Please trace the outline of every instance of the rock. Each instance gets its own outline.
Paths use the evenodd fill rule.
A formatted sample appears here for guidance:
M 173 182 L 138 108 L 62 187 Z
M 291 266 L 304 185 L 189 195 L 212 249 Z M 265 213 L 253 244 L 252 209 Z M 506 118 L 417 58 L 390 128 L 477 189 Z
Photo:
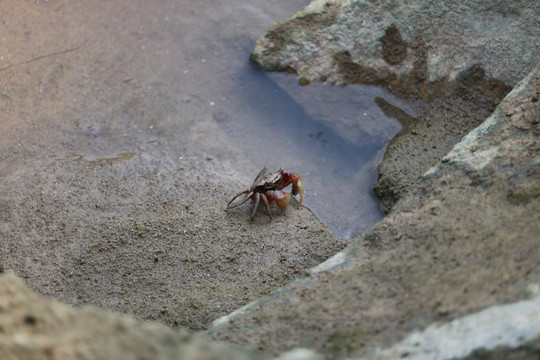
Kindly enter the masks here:
M 465 4 L 458 2 L 436 2 L 417 0 L 403 2 L 352 0 L 315 0 L 294 16 L 271 27 L 257 42 L 251 58 L 266 71 L 285 71 L 297 73 L 304 82 L 319 80 L 335 83 L 389 84 L 396 81 L 401 87 L 414 86 L 419 82 L 433 83 L 447 79 L 452 80 L 464 71 L 478 65 L 484 69 L 488 78 L 495 78 L 513 86 L 536 65 L 540 43 L 540 29 L 538 25 L 539 4 L 533 1 L 523 0 L 505 4 L 496 1 L 484 0 L 469 1 Z
M 416 108 L 415 118 L 407 122 L 403 122 L 403 117 L 399 118 L 403 125 L 402 131 L 388 144 L 382 160 L 377 167 L 378 178 L 373 188 L 374 192 L 381 201 L 383 210 L 388 213 L 398 200 L 402 198 L 418 181 L 422 174 L 440 161 L 445 154 L 469 132 L 484 121 L 493 111 L 510 89 L 504 86 L 497 87 L 495 79 L 487 79 L 480 69 L 472 69 L 459 76 L 456 82 L 462 84 L 458 86 L 461 90 L 455 96 L 434 98 L 423 101 L 413 101 Z M 387 113 L 392 110 L 393 105 L 380 102 L 379 106 Z
M 495 306 L 464 317 L 456 319 L 444 325 L 432 325 L 421 332 L 414 332 L 402 341 L 389 349 L 378 350 L 364 358 L 373 360 L 394 359 L 400 358 L 415 359 L 437 358 L 446 359 L 504 359 L 508 358 L 531 359 L 537 359 L 540 352 L 540 295 L 530 300 L 525 300 L 507 305 Z
M 22 280 L 11 273 L 0 275 L 0 358 L 8 360 L 25 359 L 115 359 L 141 359 L 145 358 L 170 359 L 263 359 L 261 355 L 254 352 L 209 341 L 200 335 L 193 335 L 182 329 L 173 330 L 161 324 L 150 322 L 140 322 L 128 316 L 112 312 L 102 311 L 92 307 L 85 307 L 78 309 L 38 296 L 27 287 Z
M 375 358 L 410 345 L 414 330 L 429 339 L 430 346 L 400 353 L 400 357 L 428 352 L 430 358 L 450 358 L 471 359 L 484 356 L 490 359 L 511 357 L 538 358 L 540 337 L 538 303 L 538 287 L 540 283 L 538 236 L 540 230 L 539 185 L 540 179 L 540 143 L 538 126 L 540 115 L 540 63 L 526 78 L 518 84 L 485 122 L 469 134 L 449 152 L 439 164 L 427 172 L 386 218 L 354 241 L 344 250 L 303 277 L 215 323 L 208 333 L 215 339 L 223 339 L 240 344 L 249 344 L 277 354 L 289 348 L 307 346 L 330 358 Z M 465 351 L 458 353 L 444 352 L 444 345 L 456 340 Z M 520 313 L 532 306 L 525 323 L 506 312 L 512 309 Z M 460 340 L 463 333 L 478 334 L 474 339 L 467 337 L 468 348 Z M 496 327 L 490 329 L 487 318 L 498 319 Z M 515 329 L 526 329 L 521 337 L 515 338 Z M 435 337 L 433 329 L 453 329 L 449 332 L 440 331 Z M 480 335 L 493 330 L 494 337 Z
M 278 357 L 274 359 L 276 360 L 323 360 L 322 356 L 309 349 L 299 348 L 297 348 L 282 354 Z

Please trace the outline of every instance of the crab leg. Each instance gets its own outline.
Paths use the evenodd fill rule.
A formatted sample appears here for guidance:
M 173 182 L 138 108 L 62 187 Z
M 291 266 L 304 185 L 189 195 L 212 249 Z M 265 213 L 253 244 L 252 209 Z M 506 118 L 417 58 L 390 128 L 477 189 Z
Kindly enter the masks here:
M 255 203 L 251 216 L 250 220 L 253 220 L 256 210 L 257 210 L 261 195 L 257 193 L 256 192 L 254 196 L 255 200 Z
M 237 194 L 231 199 L 227 205 L 227 209 L 230 209 L 236 207 L 245 203 L 253 194 L 252 189 L 248 190 L 246 190 L 241 192 Z M 263 169 L 259 172 L 255 178 L 254 182 L 257 182 L 266 172 L 267 171 L 267 167 L 263 167 Z M 244 198 L 238 203 L 232 206 L 231 205 L 234 201 L 236 199 L 243 194 L 247 194 L 245 198 Z
M 253 193 L 251 191 L 247 190 L 245 190 L 235 195 L 227 205 L 227 209 L 230 209 L 238 206 L 243 204 L 250 198 Z M 247 194 L 240 202 L 232 206 L 231 207 L 232 202 L 240 196 L 243 194 Z
M 266 166 L 258 173 L 259 174 L 255 177 L 254 182 L 257 182 L 266 172 L 267 171 L 267 167 Z
M 292 190 L 292 194 L 295 195 L 299 194 L 300 196 L 300 200 L 299 205 L 302 205 L 303 200 L 304 192 L 303 180 L 298 176 L 298 178 L 299 178 L 297 182 L 293 182 Z
M 302 178 L 296 173 L 289 173 L 287 172 L 283 174 L 282 181 L 282 188 L 284 188 L 291 184 L 292 184 L 292 195 L 300 195 L 300 200 L 299 204 L 302 205 L 304 193 L 304 187 Z
M 273 219 L 270 208 L 269 203 L 270 203 L 266 196 L 262 195 L 260 195 L 260 196 L 265 204 L 269 217 L 270 217 L 272 221 Z

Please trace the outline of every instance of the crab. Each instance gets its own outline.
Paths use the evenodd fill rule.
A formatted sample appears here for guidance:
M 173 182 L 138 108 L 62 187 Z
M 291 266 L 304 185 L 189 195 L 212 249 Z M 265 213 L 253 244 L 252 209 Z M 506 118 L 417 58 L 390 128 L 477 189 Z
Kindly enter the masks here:
M 267 174 L 267 169 L 265 166 L 258 174 L 249 188 L 237 194 L 231 199 L 227 205 L 227 210 L 234 208 L 243 204 L 250 199 L 254 202 L 254 207 L 250 219 L 252 221 L 261 200 L 266 206 L 268 214 L 272 220 L 273 218 L 270 209 L 270 204 L 274 202 L 281 210 L 285 210 L 291 198 L 291 194 L 300 196 L 299 206 L 303 205 L 302 204 L 304 192 L 303 179 L 296 173 L 286 172 L 282 169 Z M 282 190 L 292 184 L 292 190 L 290 194 Z M 234 201 L 245 193 L 245 197 L 233 205 Z

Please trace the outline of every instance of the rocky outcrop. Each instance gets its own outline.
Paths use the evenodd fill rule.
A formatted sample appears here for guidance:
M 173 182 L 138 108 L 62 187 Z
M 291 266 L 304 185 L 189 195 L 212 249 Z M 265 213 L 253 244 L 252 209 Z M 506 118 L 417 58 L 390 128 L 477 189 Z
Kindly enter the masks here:
M 392 140 L 378 169 L 379 175 L 374 191 L 386 213 L 411 188 L 422 174 L 437 163 L 462 137 L 488 117 L 511 88 L 533 68 L 540 57 L 540 30 L 538 26 L 539 2 L 521 1 L 502 4 L 496 1 L 478 0 L 465 3 L 453 1 L 437 2 L 416 0 L 401 2 L 353 0 L 320 1 L 316 0 L 294 16 L 273 26 L 258 41 L 250 58 L 264 70 L 292 72 L 298 74 L 302 86 L 314 81 L 323 81 L 333 84 L 357 84 L 381 86 L 413 102 L 414 113 L 401 111 L 405 116 L 396 116 L 395 108 L 396 102 L 377 104 L 389 116 L 401 121 L 403 128 L 398 137 Z M 329 102 L 337 102 L 331 96 L 319 94 L 317 106 L 307 105 L 306 111 L 349 141 L 376 146 L 396 134 L 388 124 L 381 122 L 377 131 L 377 123 L 365 119 L 365 105 L 354 114 L 328 113 L 323 110 Z M 278 81 L 300 104 L 305 103 L 301 95 L 311 90 L 299 90 L 282 81 Z
M 357 239 L 342 252 L 313 270 L 306 276 L 215 323 L 210 333 L 216 339 L 226 339 L 235 343 L 255 345 L 270 351 L 279 352 L 298 345 L 311 347 L 331 358 L 354 358 L 383 359 L 401 356 L 468 359 L 478 356 L 494 359 L 511 354 L 532 359 L 539 356 L 540 332 L 538 326 L 538 287 L 540 283 L 538 236 L 540 229 L 540 121 L 540 65 L 513 90 L 484 123 L 469 134 L 436 166 L 426 173 L 412 191 L 400 201 L 389 216 Z M 487 331 L 486 323 L 496 318 L 498 323 Z M 460 343 L 460 352 L 447 344 Z M 527 317 L 518 317 L 532 305 Z M 507 307 L 491 307 L 498 304 L 512 304 Z M 514 338 L 518 328 L 522 336 Z M 491 330 L 495 337 L 485 336 Z M 411 330 L 421 331 L 413 336 Z M 469 334 L 465 341 L 461 334 Z
M 66 359 L 151 359 L 170 360 L 221 359 L 247 360 L 270 359 L 265 355 L 256 351 L 211 341 L 201 334 L 192 334 L 181 328 L 173 329 L 156 322 L 140 322 L 129 316 L 88 306 L 77 309 L 37 295 L 25 285 L 23 281 L 12 273 L 0 274 L 0 358 L 4 360 L 33 359 L 61 360 Z M 277 360 L 321 360 L 320 356 L 308 349 L 297 348 L 280 356 Z
M 298 73 L 304 83 L 315 80 L 327 81 L 332 83 L 397 84 L 402 87 L 417 86 L 418 82 L 431 83 L 454 78 L 474 65 L 484 69 L 488 78 L 494 78 L 513 86 L 532 69 L 538 60 L 537 49 L 540 45 L 540 29 L 537 24 L 540 6 L 537 2 L 526 0 L 503 4 L 497 1 L 477 0 L 465 3 L 456 1 L 435 2 L 415 0 L 399 2 L 388 1 L 342 0 L 315 0 L 296 15 L 272 27 L 258 40 L 251 59 L 268 71 L 288 71 Z
M 140 359 L 147 358 L 170 359 L 261 359 L 261 356 L 246 350 L 234 349 L 230 346 L 211 342 L 199 335 L 192 335 L 184 330 L 173 330 L 161 324 L 150 322 L 139 322 L 128 316 L 112 312 L 107 312 L 90 307 L 85 307 L 78 309 L 36 295 L 17 277 L 12 272 L 0 276 L 0 359 Z

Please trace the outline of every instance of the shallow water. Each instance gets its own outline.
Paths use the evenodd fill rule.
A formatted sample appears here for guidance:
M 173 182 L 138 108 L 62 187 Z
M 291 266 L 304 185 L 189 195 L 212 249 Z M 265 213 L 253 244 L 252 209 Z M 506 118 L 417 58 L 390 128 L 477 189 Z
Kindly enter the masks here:
M 148 144 L 156 142 L 162 145 L 164 158 L 180 159 L 187 152 L 202 152 L 231 167 L 239 179 L 223 192 L 231 195 L 245 188 L 263 166 L 300 173 L 305 183 L 305 204 L 337 234 L 343 237 L 356 236 L 384 216 L 371 190 L 376 178 L 376 167 L 386 144 L 400 129 L 399 122 L 384 115 L 375 102 L 377 96 L 403 109 L 408 107 L 380 88 L 353 86 L 344 88 L 318 84 L 299 87 L 295 76 L 288 74 L 265 74 L 253 66 L 248 59 L 257 38 L 275 22 L 291 15 L 311 1 L 307 0 L 242 0 L 205 2 L 183 0 L 154 3 L 136 0 L 128 6 L 112 2 L 59 4 L 52 2 L 41 2 L 13 8 L 13 19 L 22 19 L 24 26 L 14 21 L 5 25 L 11 36 L 0 62 L 4 86 L 0 104 L 6 116 L 1 136 L 2 156 L 9 161 L 1 163 L 0 172 L 8 172 L 17 167 L 14 163 L 28 154 L 42 154 L 68 159 L 74 154 L 91 159 L 114 159 L 120 154 L 136 154 Z
M 350 238 L 364 231 L 384 216 L 371 190 L 377 178 L 376 167 L 381 158 L 386 144 L 400 129 L 398 121 L 385 116 L 375 103 L 376 98 L 382 96 L 399 104 L 397 100 L 383 90 L 375 87 L 357 86 L 353 89 L 326 86 L 323 90 L 318 88 L 315 96 L 302 101 L 302 106 L 291 97 L 290 92 L 305 91 L 299 87 L 287 85 L 288 91 L 282 90 L 274 81 L 280 82 L 280 76 L 295 77 L 291 75 L 267 75 L 246 64 L 240 71 L 241 77 L 249 86 L 250 93 L 229 95 L 242 97 L 250 111 L 242 111 L 235 115 L 234 121 L 227 122 L 223 125 L 231 139 L 235 142 L 245 158 L 256 164 L 274 169 L 282 168 L 299 173 L 304 178 L 305 192 L 304 205 L 308 207 L 339 236 Z M 381 134 L 379 138 L 368 143 L 349 141 L 339 134 L 339 117 L 346 112 L 355 113 L 354 126 L 357 133 L 361 132 L 361 120 L 368 117 L 377 121 L 382 133 L 390 128 L 390 134 Z M 341 99 L 351 99 L 349 103 L 335 104 L 328 100 L 324 110 L 336 117 L 334 124 L 327 114 L 317 114 L 317 109 L 320 105 L 318 97 L 327 97 L 339 93 Z M 310 116 L 303 108 L 313 110 Z
M 200 28 L 192 28 L 189 34 L 182 35 L 186 62 L 181 76 L 176 80 L 189 88 L 191 101 L 204 108 L 211 120 L 194 128 L 195 141 L 210 153 L 219 154 L 244 176 L 244 180 L 232 185 L 231 195 L 249 186 L 249 182 L 264 165 L 271 170 L 280 168 L 298 173 L 303 177 L 306 189 L 304 205 L 308 207 L 339 236 L 350 238 L 364 231 L 384 216 L 371 190 L 377 176 L 376 167 L 381 158 L 384 147 L 400 129 L 399 121 L 386 117 L 375 103 L 375 98 L 381 97 L 398 106 L 407 106 L 380 88 L 364 86 L 335 87 L 318 84 L 299 87 L 296 76 L 289 74 L 265 74 L 248 61 L 256 39 L 273 22 L 293 13 L 281 12 L 278 18 L 271 19 L 264 3 L 257 1 L 239 1 L 220 5 L 224 8 L 213 13 L 214 22 L 200 21 Z M 161 131 L 170 134 L 177 133 L 180 139 L 184 129 L 176 127 L 173 121 Z M 309 1 L 288 2 L 288 7 L 300 8 Z M 202 38 L 212 49 L 199 53 Z M 246 18 L 243 13 L 261 21 L 245 23 Z M 340 120 L 345 118 L 348 125 L 342 127 Z M 363 122 L 368 122 L 369 132 L 365 131 Z M 279 8 L 284 4 L 276 2 L 275 6 Z M 236 27 L 229 27 L 232 22 Z

